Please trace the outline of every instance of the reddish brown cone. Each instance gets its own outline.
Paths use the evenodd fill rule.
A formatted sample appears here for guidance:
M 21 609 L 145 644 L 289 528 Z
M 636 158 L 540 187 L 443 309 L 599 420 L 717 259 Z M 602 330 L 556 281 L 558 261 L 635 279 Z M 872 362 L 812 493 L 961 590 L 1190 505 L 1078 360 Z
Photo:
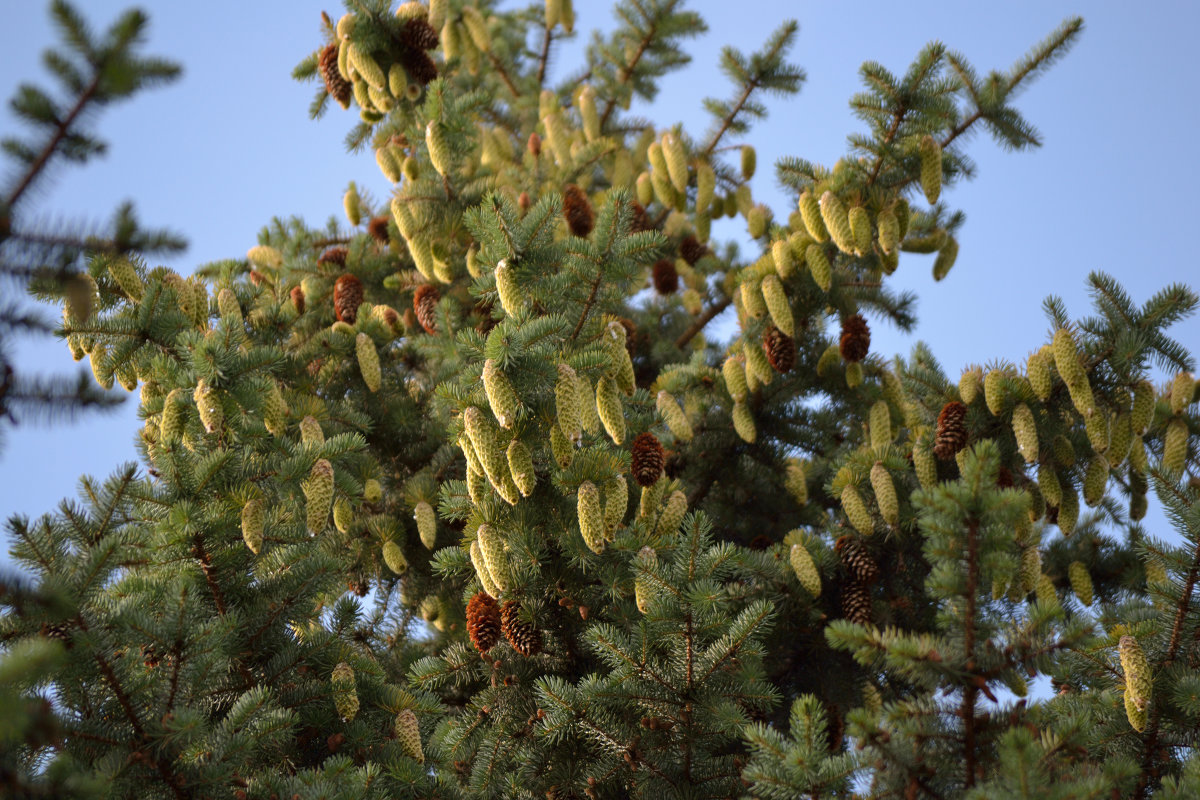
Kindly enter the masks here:
M 291 299 L 296 309 L 298 315 L 302 315 L 304 313 L 306 306 L 306 300 L 304 292 L 300 285 L 292 288 L 290 293 Z
M 402 64 L 414 81 L 424 86 L 437 77 L 437 67 L 435 63 L 425 52 L 414 50 L 405 50 L 400 58 Z
M 335 284 L 333 301 L 335 313 L 338 320 L 353 325 L 356 321 L 358 308 L 363 301 L 364 293 L 361 281 L 355 276 L 351 274 L 344 274 L 338 278 Z
M 677 269 L 671 259 L 659 259 L 652 267 L 652 281 L 656 291 L 661 295 L 668 295 L 677 291 L 679 282 Z
M 319 59 L 319 68 L 328 93 L 337 102 L 344 107 L 348 106 L 352 93 L 352 85 L 343 77 L 338 69 L 338 43 L 331 43 L 322 49 Z
M 418 322 L 425 331 L 430 334 L 437 334 L 436 306 L 440 298 L 438 290 L 432 285 L 427 284 L 418 287 L 414 295 L 413 306 Z
M 879 576 L 879 567 L 863 543 L 856 537 L 848 534 L 839 537 L 835 544 L 835 549 L 843 566 L 852 577 L 860 584 L 867 585 L 875 582 Z
M 587 196 L 576 184 L 570 184 L 565 187 L 563 202 L 563 212 L 572 234 L 581 238 L 586 238 L 592 230 L 594 225 L 594 214 Z
M 389 219 L 388 215 L 381 215 L 371 219 L 367 226 L 367 230 L 371 237 L 380 244 L 386 246 L 389 241 L 388 227 Z
M 871 624 L 871 598 L 867 586 L 853 579 L 844 582 L 842 588 L 841 603 L 844 618 L 850 622 L 861 624 Z
M 643 487 L 650 487 L 658 480 L 662 473 L 665 461 L 664 449 L 659 441 L 652 433 L 643 432 L 634 439 L 631 446 L 631 472 L 636 482 Z
M 698 241 L 695 236 L 688 234 L 682 241 L 680 247 L 680 254 L 689 265 L 694 265 L 708 252 L 707 248 Z
M 863 360 L 869 352 L 870 344 L 870 330 L 864 318 L 859 314 L 855 314 L 843 320 L 840 342 L 840 353 L 843 359 L 848 362 L 858 362 Z
M 318 266 L 328 264 L 332 264 L 344 267 L 347 258 L 348 252 L 347 248 L 338 246 L 329 248 L 322 253 L 318 260 Z
M 501 631 L 500 609 L 497 601 L 485 592 L 481 591 L 476 593 L 468 603 L 466 611 L 466 621 L 470 638 L 474 646 L 482 653 L 486 653 L 498 642 Z
M 938 417 L 935 444 L 933 450 L 934 454 L 941 460 L 947 460 L 952 458 L 967 445 L 968 436 L 965 421 L 967 411 L 965 406 L 957 401 L 951 401 L 945 404 Z
M 501 630 L 505 638 L 515 651 L 528 658 L 542 651 L 542 639 L 540 631 L 530 622 L 525 622 L 520 619 L 521 606 L 517 601 L 511 600 L 504 603 L 500 611 L 501 621 Z
M 415 51 L 423 51 L 430 50 L 438 46 L 439 42 L 438 32 L 425 20 L 418 17 L 407 19 L 400 32 L 399 37 L 403 44 Z
M 782 374 L 786 374 L 794 368 L 796 360 L 795 340 L 771 324 L 764 333 L 763 345 L 768 361 L 773 369 Z
M 631 205 L 632 209 L 632 216 L 630 226 L 631 233 L 635 233 L 650 230 L 651 226 L 646 210 L 640 203 L 633 201 Z

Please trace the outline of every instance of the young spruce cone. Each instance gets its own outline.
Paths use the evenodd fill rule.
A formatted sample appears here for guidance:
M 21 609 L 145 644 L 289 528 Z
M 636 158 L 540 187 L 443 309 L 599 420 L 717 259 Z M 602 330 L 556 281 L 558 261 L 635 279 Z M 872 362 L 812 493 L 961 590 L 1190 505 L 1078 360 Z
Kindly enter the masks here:
M 594 225 L 594 214 L 589 200 L 586 194 L 576 184 L 569 184 L 564 188 L 563 210 L 564 216 L 573 235 L 582 238 L 586 238 L 592 230 Z
M 866 548 L 858 538 L 850 535 L 843 535 L 835 542 L 835 549 L 842 564 L 855 581 L 867 586 L 879 578 L 879 566 Z
M 542 639 L 540 631 L 530 622 L 525 622 L 520 619 L 521 607 L 517 601 L 511 600 L 506 602 L 500 610 L 501 622 L 501 630 L 512 648 L 523 656 L 530 657 L 542 651 Z
M 861 362 L 869 352 L 870 342 L 870 330 L 864 318 L 859 313 L 847 318 L 843 321 L 839 348 L 843 359 L 848 362 Z
M 796 349 L 794 339 L 784 333 L 772 324 L 764 331 L 763 345 L 768 361 L 773 369 L 781 374 L 786 374 L 794 368 L 796 360 Z
M 659 259 L 652 267 L 652 281 L 656 291 L 661 295 L 669 295 L 677 291 L 679 282 L 677 269 L 671 259 Z
M 688 264 L 694 266 L 708 251 L 706 247 L 699 242 L 695 236 L 688 234 L 682 241 L 680 247 L 680 254 Z
M 468 603 L 466 611 L 466 621 L 470 638 L 474 646 L 482 653 L 486 653 L 498 642 L 501 630 L 500 611 L 497 601 L 490 595 L 483 591 L 476 593 Z
M 321 52 L 319 59 L 319 68 L 328 93 L 344 109 L 349 108 L 352 91 L 352 85 L 341 75 L 337 65 L 339 48 L 337 43 L 329 43 Z
M 851 578 L 843 584 L 842 589 L 841 601 L 843 616 L 849 622 L 861 624 L 871 624 L 872 620 L 871 611 L 871 599 L 867 586 Z
M 363 301 L 364 292 L 361 281 L 355 276 L 351 274 L 345 274 L 337 279 L 334 289 L 334 307 L 336 316 L 339 321 L 353 325 L 356 321 L 358 308 Z
M 438 290 L 432 285 L 427 284 L 418 287 L 414 294 L 413 307 L 420 325 L 429 334 L 437 334 L 436 306 L 440 298 Z
M 662 474 L 665 459 L 663 447 L 655 436 L 648 432 L 643 432 L 634 438 L 631 448 L 632 455 L 631 462 L 631 471 L 636 482 L 643 487 L 653 486 Z
M 381 215 L 371 219 L 368 224 L 367 229 L 372 238 L 381 245 L 386 246 L 389 241 L 388 227 L 389 215 Z
M 966 407 L 958 401 L 951 401 L 945 404 L 938 417 L 935 444 L 933 450 L 934 454 L 941 460 L 948 460 L 952 458 L 967 445 L 968 434 L 965 423 Z
M 300 286 L 296 286 L 291 289 L 290 296 L 298 315 L 302 315 L 304 313 L 306 306 L 306 300 L 304 292 Z
M 401 30 L 399 36 L 402 43 L 407 47 L 417 52 L 435 49 L 439 44 L 438 32 L 425 20 L 418 17 L 414 17 L 407 20 Z
M 329 248 L 322 253 L 318 260 L 318 267 L 327 264 L 332 264 L 344 267 L 348 253 L 348 248 L 339 246 Z

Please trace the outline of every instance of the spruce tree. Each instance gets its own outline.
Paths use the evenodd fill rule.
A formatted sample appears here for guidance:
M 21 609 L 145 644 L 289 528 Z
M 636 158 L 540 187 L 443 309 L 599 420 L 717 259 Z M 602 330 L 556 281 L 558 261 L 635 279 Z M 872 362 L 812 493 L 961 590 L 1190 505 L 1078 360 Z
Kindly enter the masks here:
M 867 127 L 832 168 L 793 157 L 775 165 L 796 209 L 771 209 L 751 194 L 756 155 L 746 138 L 767 94 L 795 95 L 805 76 L 788 58 L 798 25 L 785 21 L 756 53 L 722 52 L 730 99 L 705 101 L 714 122 L 702 135 L 625 114 L 634 96 L 648 100 L 705 23 L 678 0 L 622 0 L 616 32 L 592 40 L 583 74 L 549 87 L 546 63 L 574 34 L 571 0 L 505 12 L 487 0 L 350 0 L 295 75 L 316 82 L 314 117 L 338 105 L 356 115 L 347 144 L 373 154 L 395 192 L 380 200 L 348 187 L 344 221 L 315 229 L 294 218 L 272 220 L 244 257 L 201 266 L 191 278 L 132 259 L 90 262 L 99 291 L 92 323 L 63 329 L 104 348 L 96 377 L 134 375 L 141 388 L 141 456 L 40 520 L 10 519 L 14 556 L 37 581 L 5 588 L 0 702 L 14 709 L 0 781 L 21 795 L 284 798 L 965 797 L 1193 797 L 1200 791 L 1200 763 L 1193 756 L 1200 692 L 1193 593 L 1200 571 L 1200 490 L 1192 438 L 1200 429 L 1192 355 L 1167 333 L 1199 300 L 1187 286 L 1168 286 L 1139 308 L 1109 276 L 1092 273 L 1093 316 L 1075 320 L 1057 298 L 1045 302 L 1051 333 L 1022 365 L 987 360 L 953 380 L 925 344 L 899 359 L 871 350 L 871 322 L 913 325 L 913 298 L 888 287 L 896 269 L 953 268 L 964 217 L 946 198 L 970 170 L 966 135 L 982 129 L 1014 151 L 1038 145 L 1013 99 L 1067 51 L 1083 27 L 1071 18 L 1010 69 L 981 76 L 962 55 L 934 42 L 900 75 L 868 61 L 853 107 Z M 1169 545 L 1141 527 L 1152 485 L 1181 539 Z M 754 245 L 748 253 L 711 235 L 719 215 L 740 219 Z M 707 326 L 732 307 L 737 331 L 718 341 Z M 1029 692 L 1039 676 L 1052 680 L 1052 697 Z M 1151 383 L 1151 365 L 1174 376 L 1168 386 Z

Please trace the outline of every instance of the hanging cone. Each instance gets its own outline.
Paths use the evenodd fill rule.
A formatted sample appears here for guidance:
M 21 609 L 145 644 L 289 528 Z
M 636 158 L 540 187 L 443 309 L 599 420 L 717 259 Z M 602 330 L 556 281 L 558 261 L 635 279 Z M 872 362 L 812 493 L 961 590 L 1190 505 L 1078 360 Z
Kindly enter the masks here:
M 337 66 L 339 45 L 335 42 L 327 45 L 322 49 L 319 59 L 319 69 L 325 84 L 328 94 L 344 109 L 349 109 L 352 93 L 352 86 L 342 75 Z
M 498 642 L 501 632 L 500 610 L 497 601 L 486 592 L 481 591 L 476 593 L 468 603 L 466 611 L 466 621 L 469 635 L 473 645 L 482 653 L 487 653 Z
M 574 184 L 570 184 L 565 187 L 563 201 L 563 212 L 572 234 L 581 238 L 586 238 L 592 230 L 594 225 L 594 214 L 589 199 L 580 187 Z
M 336 316 L 339 321 L 352 325 L 356 322 L 358 308 L 363 301 L 364 292 L 361 281 L 355 276 L 351 274 L 344 274 L 335 282 L 333 303 Z
M 639 486 L 646 487 L 652 486 L 662 474 L 665 461 L 664 451 L 662 445 L 652 433 L 644 432 L 634 438 L 631 448 L 631 471 L 635 480 Z
M 940 460 L 948 460 L 952 458 L 967 445 L 968 434 L 965 423 L 966 413 L 966 407 L 961 403 L 954 400 L 945 404 L 938 417 L 936 438 L 933 452 Z
M 428 283 L 417 288 L 414 294 L 413 305 L 419 324 L 429 334 L 437 334 L 436 306 L 440 299 L 440 295 L 436 287 Z
M 794 369 L 796 358 L 795 340 L 773 325 L 768 327 L 764 333 L 763 346 L 768 361 L 773 369 L 783 375 Z
M 879 566 L 860 539 L 848 534 L 839 537 L 835 544 L 835 549 L 843 566 L 854 579 L 864 585 L 874 583 L 879 577 Z
M 673 261 L 669 259 L 660 259 L 653 265 L 651 274 L 653 286 L 659 295 L 670 295 L 677 291 L 679 283 L 678 272 Z
M 538 654 L 542 648 L 542 639 L 540 631 L 530 622 L 520 620 L 521 606 L 517 601 L 510 600 L 505 603 L 501 609 L 501 630 L 505 638 L 515 651 L 523 656 L 528 657 Z
M 853 363 L 862 361 L 869 352 L 870 344 L 870 330 L 864 318 L 859 314 L 855 314 L 843 320 L 839 348 L 843 360 Z

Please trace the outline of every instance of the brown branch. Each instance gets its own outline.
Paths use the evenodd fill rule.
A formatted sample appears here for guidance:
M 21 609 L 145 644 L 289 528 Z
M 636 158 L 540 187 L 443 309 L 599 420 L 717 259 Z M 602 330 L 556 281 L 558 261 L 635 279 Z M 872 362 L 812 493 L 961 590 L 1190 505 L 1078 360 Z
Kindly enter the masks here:
M 29 168 L 6 203 L 9 209 L 13 208 L 38 175 L 44 168 L 78 116 L 84 108 L 93 98 L 98 88 L 100 79 L 100 71 L 98 70 L 91 82 L 79 96 L 70 112 L 58 123 L 54 134 Z
M 742 95 L 737 102 L 732 110 L 726 116 L 722 122 L 721 127 L 717 130 L 712 139 L 702 152 L 702 157 L 706 159 L 710 156 L 722 136 L 726 133 L 736 116 L 741 110 L 753 91 L 758 85 L 757 79 L 753 79 L 746 84 Z
M 194 537 L 194 554 L 202 569 L 205 579 L 213 598 L 218 614 L 223 617 L 227 615 L 227 610 L 222 592 L 216 581 L 211 565 L 211 559 L 205 550 L 203 540 L 199 534 Z
M 728 297 L 711 306 L 700 315 L 675 341 L 675 347 L 681 349 L 687 345 L 692 338 L 696 335 L 714 318 L 724 311 L 732 302 L 732 298 Z
M 539 61 L 539 66 L 537 76 L 538 87 L 540 88 L 543 84 L 547 68 L 550 48 L 553 38 L 551 27 L 546 27 L 544 39 Z
M 621 69 L 618 80 L 623 84 L 631 78 L 634 70 L 657 33 L 657 19 L 651 26 L 641 41 L 637 50 L 629 63 Z M 602 131 L 616 105 L 616 98 L 609 98 L 601 118 L 600 125 Z
M 894 114 L 892 123 L 884 138 L 883 145 L 885 146 L 891 143 L 899 129 L 907 110 L 902 103 Z M 867 184 L 868 188 L 873 185 L 880 174 L 885 155 L 881 152 L 873 168 Z
M 498 58 L 494 54 L 489 51 L 488 56 L 493 67 L 512 94 L 514 98 L 520 98 L 520 93 L 514 84 Z
M 602 279 L 602 273 L 598 273 L 593 285 L 589 296 L 579 319 L 568 341 L 572 341 L 577 337 L 581 330 L 591 309 L 595 302 Z

